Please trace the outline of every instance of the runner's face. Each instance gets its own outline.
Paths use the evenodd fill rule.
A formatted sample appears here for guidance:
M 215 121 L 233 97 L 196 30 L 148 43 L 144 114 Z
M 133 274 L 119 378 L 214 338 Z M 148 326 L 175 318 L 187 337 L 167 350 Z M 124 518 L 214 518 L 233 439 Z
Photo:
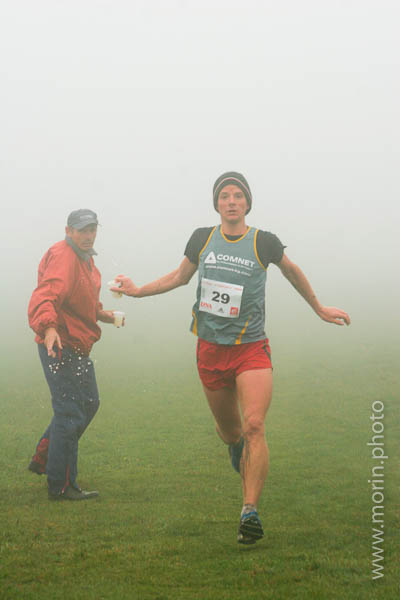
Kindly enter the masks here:
M 220 192 L 218 198 L 217 207 L 222 220 L 228 221 L 231 223 L 237 223 L 244 219 L 246 212 L 249 208 L 246 197 L 242 190 L 237 186 L 232 184 L 224 187 Z
M 66 233 L 78 247 L 80 249 L 86 252 L 93 248 L 93 247 L 97 232 L 97 225 L 91 224 L 80 230 L 70 227 L 66 227 Z

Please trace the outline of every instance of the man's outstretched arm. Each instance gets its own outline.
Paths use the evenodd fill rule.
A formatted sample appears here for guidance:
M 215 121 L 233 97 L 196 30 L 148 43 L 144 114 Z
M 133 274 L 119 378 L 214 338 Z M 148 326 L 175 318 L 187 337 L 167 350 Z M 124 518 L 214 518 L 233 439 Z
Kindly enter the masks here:
M 187 257 L 185 257 L 179 267 L 170 273 L 161 277 L 158 279 L 141 287 L 136 286 L 131 279 L 123 275 L 119 275 L 115 277 L 115 281 L 120 284 L 120 287 L 114 287 L 109 289 L 125 294 L 129 296 L 140 297 L 151 296 L 164 293 L 172 290 L 188 283 L 197 269 L 197 265 L 191 263 Z
M 335 307 L 328 307 L 321 305 L 314 292 L 303 271 L 284 254 L 278 266 L 282 273 L 322 320 L 342 326 L 345 322 L 348 326 L 350 323 L 350 316 L 344 311 Z

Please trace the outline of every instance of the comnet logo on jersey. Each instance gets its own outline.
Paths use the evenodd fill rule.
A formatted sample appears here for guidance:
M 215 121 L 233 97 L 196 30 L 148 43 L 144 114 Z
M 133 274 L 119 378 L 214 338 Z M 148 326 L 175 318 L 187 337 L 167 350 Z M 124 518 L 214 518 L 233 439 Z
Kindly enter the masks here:
M 252 269 L 256 263 L 248 259 L 243 259 L 243 258 L 226 254 L 220 253 L 216 255 L 212 250 L 207 256 L 205 260 L 205 264 L 212 265 L 216 265 L 218 261 L 223 263 L 243 266 Z

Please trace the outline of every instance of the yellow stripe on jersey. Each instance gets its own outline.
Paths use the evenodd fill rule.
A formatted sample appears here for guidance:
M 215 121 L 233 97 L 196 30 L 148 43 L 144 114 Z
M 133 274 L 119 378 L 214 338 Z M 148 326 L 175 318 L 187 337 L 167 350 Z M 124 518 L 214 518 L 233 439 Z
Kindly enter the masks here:
M 246 330 L 250 319 L 248 319 L 245 324 L 245 325 L 242 330 L 240 334 L 236 340 L 235 343 L 236 345 L 240 345 L 242 337 Z
M 197 324 L 197 319 L 195 314 L 194 311 L 192 311 L 193 321 L 192 333 L 197 336 L 198 335 Z
M 210 240 L 216 229 L 216 225 L 212 230 L 205 244 L 201 250 L 199 254 L 199 260 L 202 253 L 204 251 L 208 244 Z
M 257 237 L 259 231 L 258 228 L 255 232 L 254 239 L 254 251 L 258 262 L 263 269 L 266 270 L 266 268 L 261 261 L 258 254 L 256 245 Z
M 246 231 L 241 237 L 236 240 L 230 240 L 226 238 L 221 226 L 220 232 L 221 231 L 222 238 L 228 243 L 229 243 L 233 244 L 241 241 L 247 234 L 250 230 L 251 229 L 249 225 Z

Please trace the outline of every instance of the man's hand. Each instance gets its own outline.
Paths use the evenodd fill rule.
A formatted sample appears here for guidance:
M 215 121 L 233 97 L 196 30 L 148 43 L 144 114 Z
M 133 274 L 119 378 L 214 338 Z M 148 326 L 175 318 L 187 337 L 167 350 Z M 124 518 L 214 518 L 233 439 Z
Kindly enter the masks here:
M 344 311 L 335 307 L 326 307 L 322 306 L 317 312 L 318 316 L 324 321 L 338 325 L 343 326 L 343 324 L 350 325 L 350 318 L 348 314 Z
M 111 287 L 110 290 L 116 292 L 123 293 L 124 295 L 137 297 L 140 288 L 135 285 L 129 277 L 123 275 L 119 275 L 115 277 L 115 281 L 120 285 L 116 287 Z
M 55 344 L 59 350 L 62 350 L 62 346 L 61 341 L 59 335 L 54 327 L 50 327 L 45 330 L 44 344 L 47 350 L 49 356 L 56 358 L 57 356 L 54 350 Z
M 97 319 L 102 322 L 107 323 L 113 323 L 114 321 L 114 314 L 112 310 L 100 310 L 97 315 Z

